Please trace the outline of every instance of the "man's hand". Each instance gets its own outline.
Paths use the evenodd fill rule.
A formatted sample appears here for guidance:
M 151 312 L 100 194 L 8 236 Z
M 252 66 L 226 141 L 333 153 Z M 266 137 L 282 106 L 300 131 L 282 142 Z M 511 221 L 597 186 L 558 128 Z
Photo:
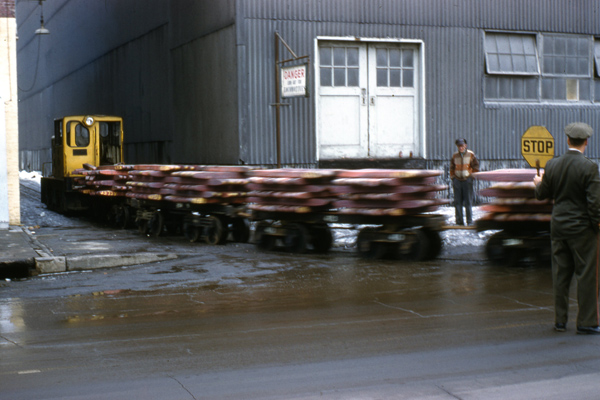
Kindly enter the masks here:
M 541 183 L 543 175 L 543 172 L 541 176 L 536 175 L 533 179 L 534 183 L 536 186 L 540 183 Z

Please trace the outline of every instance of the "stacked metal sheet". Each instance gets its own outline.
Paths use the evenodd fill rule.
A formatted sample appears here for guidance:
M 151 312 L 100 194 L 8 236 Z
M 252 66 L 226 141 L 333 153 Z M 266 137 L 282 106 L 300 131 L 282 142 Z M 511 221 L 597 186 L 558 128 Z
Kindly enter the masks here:
M 135 165 L 130 173 L 131 180 L 126 183 L 130 188 L 127 196 L 131 198 L 151 200 L 162 200 L 180 203 L 203 204 L 243 204 L 246 200 L 246 181 L 245 174 L 248 168 L 239 166 L 159 165 Z
M 423 170 L 366 169 L 360 170 L 342 170 L 337 172 L 337 178 L 332 181 L 332 191 L 336 194 L 336 199 L 333 204 L 336 214 L 394 216 L 413 215 L 437 210 L 440 205 L 448 203 L 448 200 L 437 198 L 437 192 L 444 190 L 445 186 L 435 185 L 436 176 L 441 175 L 442 171 Z
M 249 182 L 245 175 L 249 168 L 238 166 L 198 166 L 193 170 L 172 172 L 169 177 L 165 179 L 165 183 L 160 193 L 163 195 L 165 200 L 180 203 L 205 204 L 246 204 L 247 191 L 246 184 Z
M 491 186 L 479 192 L 481 196 L 496 198 L 491 202 L 481 207 L 486 212 L 479 220 L 484 221 L 523 221 L 547 222 L 551 220 L 552 200 L 535 200 L 535 187 L 533 179 L 537 172 L 533 169 L 504 169 L 500 170 L 473 173 L 476 179 L 494 182 Z
M 129 179 L 129 170 L 133 167 L 121 165 L 96 167 L 87 165 L 73 173 L 85 175 L 84 176 L 75 178 L 76 187 L 73 188 L 85 194 L 95 196 L 103 196 L 114 197 L 125 196 L 128 190 L 127 183 Z
M 263 170 L 256 170 L 248 172 L 249 180 L 248 186 L 249 192 L 248 202 L 250 202 L 249 208 L 252 210 L 274 212 L 305 213 L 327 211 L 331 207 L 333 200 L 330 189 L 332 180 L 336 175 L 336 171 L 328 169 L 267 169 Z

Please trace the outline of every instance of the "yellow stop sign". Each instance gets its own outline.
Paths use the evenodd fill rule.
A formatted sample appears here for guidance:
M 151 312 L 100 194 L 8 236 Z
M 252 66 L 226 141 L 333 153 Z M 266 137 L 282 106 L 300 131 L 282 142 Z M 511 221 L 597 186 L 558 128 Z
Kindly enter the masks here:
M 521 151 L 523 156 L 530 166 L 544 168 L 548 160 L 552 159 L 554 156 L 554 139 L 548 130 L 542 126 L 531 126 L 523 135 L 521 141 Z

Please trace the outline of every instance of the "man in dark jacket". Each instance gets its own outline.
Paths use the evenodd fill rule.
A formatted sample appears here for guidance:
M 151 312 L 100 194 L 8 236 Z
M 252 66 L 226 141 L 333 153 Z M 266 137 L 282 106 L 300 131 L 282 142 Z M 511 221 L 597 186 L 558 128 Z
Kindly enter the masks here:
M 600 179 L 597 165 L 583 155 L 593 130 L 586 123 L 577 122 L 568 125 L 565 129 L 569 147 L 568 151 L 559 157 L 548 161 L 543 177 L 534 177 L 536 199 L 554 199 L 551 226 L 552 256 L 552 269 L 555 309 L 555 331 L 565 331 L 568 317 L 570 283 L 574 274 L 577 282 L 577 299 L 578 305 L 577 334 L 600 334 L 598 310 L 598 234 L 600 219 Z

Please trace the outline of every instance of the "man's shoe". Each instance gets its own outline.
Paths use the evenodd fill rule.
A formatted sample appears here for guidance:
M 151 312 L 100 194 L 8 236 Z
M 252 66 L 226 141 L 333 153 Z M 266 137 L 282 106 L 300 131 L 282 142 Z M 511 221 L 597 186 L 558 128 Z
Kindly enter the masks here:
M 566 323 L 555 323 L 554 328 L 555 331 L 560 332 L 565 332 L 566 330 Z
M 599 334 L 600 336 L 600 328 L 599 326 L 589 327 L 582 327 L 578 326 L 577 329 L 577 334 Z

